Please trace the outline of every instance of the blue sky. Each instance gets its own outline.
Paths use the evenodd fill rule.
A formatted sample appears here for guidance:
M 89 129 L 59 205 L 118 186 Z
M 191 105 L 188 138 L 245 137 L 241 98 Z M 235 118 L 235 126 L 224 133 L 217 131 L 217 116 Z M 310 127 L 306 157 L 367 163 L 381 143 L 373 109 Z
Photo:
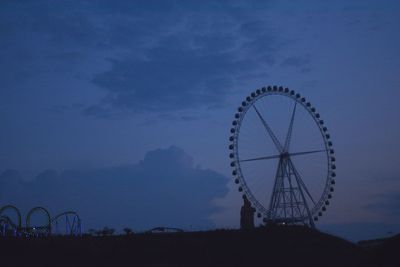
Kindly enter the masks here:
M 205 171 L 204 178 L 216 187 L 202 197 L 204 209 L 191 225 L 202 227 L 197 221 L 206 220 L 219 227 L 237 227 L 240 198 L 231 180 L 227 147 L 230 124 L 236 108 L 245 96 L 260 86 L 274 84 L 283 85 L 300 92 L 316 106 L 328 124 L 337 152 L 338 177 L 337 194 L 327 214 L 320 222 L 322 228 L 353 238 L 345 225 L 366 225 L 366 232 L 372 233 L 371 224 L 379 236 L 393 230 L 400 222 L 398 210 L 400 192 L 398 151 L 400 147 L 398 121 L 399 109 L 400 33 L 400 4 L 396 1 L 337 1 L 327 4 L 320 1 L 286 1 L 17 1 L 3 1 L 0 5 L 0 119 L 2 125 L 0 135 L 0 171 L 6 171 L 2 179 L 9 184 L 9 170 L 17 170 L 10 177 L 21 177 L 26 183 L 21 190 L 38 190 L 38 176 L 48 169 L 53 176 L 63 176 L 73 184 L 81 175 L 67 177 L 65 173 L 90 173 L 91 178 L 116 175 L 109 171 L 127 166 L 134 168 L 150 153 L 173 153 L 174 148 L 193 160 L 190 169 Z M 1 202 L 22 203 L 21 196 L 16 193 L 6 197 L 0 196 Z M 70 209 L 81 209 L 79 202 L 63 202 L 55 196 L 54 203 L 72 203 Z M 135 227 L 145 227 L 145 220 L 140 224 L 131 219 L 125 222 Z M 99 212 L 82 209 L 89 219 Z M 188 227 L 189 221 L 182 219 L 177 226 Z M 32 195 L 32 202 L 44 202 L 52 199 L 39 200 Z M 226 182 L 221 178 L 214 185 L 213 178 L 226 176 Z M 156 190 L 149 190 L 143 181 L 143 189 L 156 194 Z M 115 225 L 119 226 L 122 219 L 117 218 Z M 112 221 L 104 220 L 104 224 L 112 225 Z M 46 204 L 56 211 L 56 205 Z M 110 204 L 110 210 L 119 208 Z

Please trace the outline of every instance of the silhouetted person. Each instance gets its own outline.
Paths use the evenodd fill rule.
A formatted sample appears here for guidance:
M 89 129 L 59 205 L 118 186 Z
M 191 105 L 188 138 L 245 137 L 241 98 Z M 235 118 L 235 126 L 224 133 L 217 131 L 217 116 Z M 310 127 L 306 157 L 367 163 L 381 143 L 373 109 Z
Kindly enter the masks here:
M 254 228 L 254 216 L 255 210 L 251 205 L 251 204 L 245 195 L 243 195 L 243 198 L 244 202 L 242 208 L 241 206 L 240 216 L 241 214 L 240 223 L 241 229 L 249 229 Z

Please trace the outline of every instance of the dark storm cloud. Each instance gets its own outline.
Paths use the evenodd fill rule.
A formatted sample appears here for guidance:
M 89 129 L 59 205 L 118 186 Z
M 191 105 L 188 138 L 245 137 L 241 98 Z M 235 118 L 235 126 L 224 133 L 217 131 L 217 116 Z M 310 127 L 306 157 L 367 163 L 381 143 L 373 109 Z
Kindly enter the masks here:
M 159 149 L 147 153 L 143 161 L 135 165 L 85 171 L 79 170 L 70 170 L 59 173 L 53 170 L 47 170 L 38 175 L 35 180 L 28 182 L 22 180 L 18 172 L 14 170 L 5 171 L 0 177 L 0 199 L 3 204 L 8 203 L 14 204 L 23 210 L 25 214 L 28 209 L 38 205 L 48 208 L 53 215 L 66 210 L 76 210 L 82 216 L 86 228 L 93 227 L 97 228 L 106 225 L 119 228 L 130 226 L 141 230 L 154 226 L 173 226 L 187 228 L 192 225 L 196 227 L 208 227 L 212 225 L 208 217 L 219 209 L 213 203 L 214 198 L 223 197 L 227 192 L 227 178 L 213 171 L 195 167 L 192 158 L 179 148 L 173 146 L 167 149 Z
M 154 46 L 144 49 L 142 57 L 139 57 L 135 54 L 119 59 L 109 59 L 112 66 L 110 70 L 96 75 L 92 82 L 105 90 L 108 94 L 101 103 L 87 109 L 86 114 L 95 115 L 94 111 L 98 110 L 101 117 L 105 110 L 117 109 L 139 111 L 172 111 L 185 109 L 221 105 L 234 85 L 235 81 L 247 75 L 252 76 L 274 63 L 275 54 L 277 50 L 275 36 L 269 32 L 266 21 L 257 21 L 250 23 L 245 20 L 236 20 L 224 13 L 222 18 L 215 14 L 205 19 L 197 16 L 185 18 L 182 25 L 175 25 L 170 29 L 170 33 L 159 38 Z
M 197 55 L 190 51 L 185 51 L 172 43 L 169 47 L 165 46 L 151 51 L 149 60 L 131 60 L 113 61 L 113 68 L 109 71 L 96 76 L 94 83 L 106 89 L 108 93 L 105 103 L 100 106 L 108 105 L 113 108 L 122 109 L 160 111 L 186 109 L 205 105 L 210 106 L 218 104 L 225 99 L 228 88 L 232 86 L 232 80 L 230 76 L 246 68 L 246 62 L 240 61 L 234 62 L 228 54 L 210 55 Z
M 195 1 L 133 1 L 63 2 L 55 4 L 51 1 L 17 2 L 9 1 L 0 12 L 0 26 L 1 30 L 0 59 L 8 64 L 0 68 L 0 77 L 9 88 L 23 82 L 27 82 L 41 74 L 50 72 L 77 73 L 83 64 L 94 65 L 93 59 L 100 60 L 106 65 L 110 65 L 108 70 L 88 73 L 92 78 L 93 84 L 104 90 L 106 96 L 86 108 L 83 113 L 87 115 L 103 117 L 112 117 L 118 113 L 156 110 L 161 112 L 222 105 L 236 83 L 265 75 L 267 67 L 274 64 L 279 45 L 278 37 L 270 27 L 266 17 L 267 5 L 258 3 L 248 4 L 237 1 L 200 3 Z M 80 70 L 86 72 L 92 68 Z
M 57 3 L 45 1 L 9 1 L 1 4 L 0 13 L 0 61 L 4 64 L 0 64 L 0 76 L 3 88 L 2 93 L 26 86 L 30 89 L 37 89 L 38 85 L 30 81 L 42 76 L 48 80 L 50 75 L 56 72 L 65 74 L 73 72 L 77 65 L 82 63 L 86 57 L 86 48 L 98 45 L 99 36 L 88 16 L 85 16 L 77 7 L 66 3 Z M 51 84 L 47 81 L 45 86 L 57 87 L 57 84 Z
M 64 73 L 73 72 L 83 62 L 90 63 L 94 54 L 111 52 L 121 47 L 134 49 L 149 39 L 151 35 L 162 31 L 163 25 L 162 19 L 155 20 L 149 18 L 143 21 L 143 18 L 149 15 L 145 5 L 137 1 L 116 2 L 104 1 L 95 2 L 87 1 L 74 2 L 66 1 L 23 1 L 3 1 L 0 10 L 0 60 L 5 63 L 0 66 L 0 77 L 6 86 L 14 87 L 26 81 L 43 73 L 58 71 Z M 153 5 L 149 2 L 149 7 L 156 6 L 168 7 L 161 4 Z M 157 9 L 151 11 L 156 13 Z

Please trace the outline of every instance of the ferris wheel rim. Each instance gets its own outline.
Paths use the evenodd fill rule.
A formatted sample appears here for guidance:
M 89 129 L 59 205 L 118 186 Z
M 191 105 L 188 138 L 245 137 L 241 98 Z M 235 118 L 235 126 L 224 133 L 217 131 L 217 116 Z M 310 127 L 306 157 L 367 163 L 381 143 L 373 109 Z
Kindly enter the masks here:
M 257 212 L 258 217 L 264 217 L 264 220 L 269 217 L 271 211 L 259 202 L 247 185 L 241 169 L 241 165 L 239 159 L 238 143 L 241 124 L 248 110 L 259 100 L 267 96 L 276 95 L 280 95 L 289 98 L 304 108 L 312 118 L 318 129 L 323 141 L 327 160 L 327 172 L 324 187 L 318 200 L 310 210 L 315 221 L 327 210 L 326 206 L 330 204 L 329 200 L 331 199 L 334 191 L 336 172 L 336 166 L 333 146 L 330 135 L 324 121 L 322 120 L 320 115 L 312 105 L 303 97 L 298 93 L 293 90 L 290 90 L 281 86 L 268 86 L 256 90 L 245 98 L 234 117 L 232 124 L 229 149 L 230 150 L 231 166 L 233 169 L 232 174 L 235 180 L 235 183 L 239 185 L 239 192 L 243 192 Z M 293 218 L 293 222 L 302 221 L 306 218 L 302 217 Z

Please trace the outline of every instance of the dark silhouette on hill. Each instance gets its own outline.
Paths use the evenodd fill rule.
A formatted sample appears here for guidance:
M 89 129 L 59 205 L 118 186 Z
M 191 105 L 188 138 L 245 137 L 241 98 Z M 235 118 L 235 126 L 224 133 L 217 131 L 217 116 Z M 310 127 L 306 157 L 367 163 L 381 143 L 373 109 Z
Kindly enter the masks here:
M 0 248 L 2 252 L 2 263 L 7 266 L 133 266 L 248 266 L 399 266 L 400 261 L 394 257 L 395 253 L 394 249 L 399 243 L 398 237 L 377 248 L 367 249 L 342 239 L 301 226 L 271 226 L 246 230 L 220 230 L 205 232 L 163 233 L 157 234 L 151 233 L 137 234 L 129 236 L 91 236 L 87 235 L 80 238 L 56 237 L 37 239 L 24 239 L 6 238 L 0 239 Z M 381 259 L 387 257 L 387 253 L 392 254 L 391 258 Z
M 247 198 L 246 195 L 243 195 L 243 206 L 241 207 L 240 216 L 240 225 L 241 229 L 249 229 L 254 228 L 254 216 L 255 210 L 252 206 L 250 202 Z

